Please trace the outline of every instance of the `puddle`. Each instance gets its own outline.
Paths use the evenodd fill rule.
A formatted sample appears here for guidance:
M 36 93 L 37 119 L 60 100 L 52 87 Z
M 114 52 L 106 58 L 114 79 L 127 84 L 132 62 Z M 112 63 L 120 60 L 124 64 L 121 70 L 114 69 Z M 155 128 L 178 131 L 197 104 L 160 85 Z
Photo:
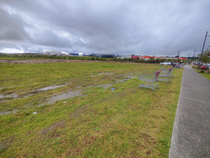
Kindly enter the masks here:
M 98 76 L 99 75 L 104 75 L 102 74 L 110 76 L 114 74 L 111 73 L 101 73 L 94 75 L 90 75 L 90 77 Z
M 101 87 L 105 89 L 106 89 L 114 84 L 102 84 L 104 85 L 95 86 L 97 87 Z
M 16 109 L 11 110 L 13 111 L 0 112 L 0 115 L 4 115 L 12 113 L 17 113 L 18 110 Z
M 78 96 L 82 96 L 81 92 L 83 91 L 81 90 L 77 90 L 75 91 L 69 91 L 69 92 L 54 96 L 48 99 L 48 101 L 42 104 L 41 104 L 37 106 L 41 106 L 45 104 L 52 104 L 59 100 L 68 99 L 74 98 L 74 97 Z
M 118 83 L 123 83 L 127 81 L 136 77 L 137 76 L 133 76 L 129 75 L 130 76 L 125 76 L 125 78 L 123 79 L 119 79 L 115 82 Z
M 65 86 L 66 84 L 65 85 L 51 86 L 42 88 L 37 90 L 38 91 L 45 91 L 54 89 Z
M 105 73 L 101 73 L 94 75 L 89 75 L 92 77 L 104 74 Z
M 9 97 L 9 98 L 13 97 L 11 98 L 18 98 L 18 94 L 14 93 L 13 93 L 9 95 L 0 95 L 0 99 Z
M 0 100 L 0 103 L 11 101 L 9 100 Z
M 74 97 L 78 96 L 82 96 L 81 92 L 83 91 L 81 90 L 78 90 L 74 91 L 69 91 L 69 92 L 57 95 L 50 98 L 48 98 L 48 101 L 44 103 L 37 105 L 40 106 L 41 106 L 45 104 L 52 104 L 59 100 L 68 99 L 74 98 Z M 15 109 L 11 111 L 1 112 L 0 111 L 0 115 L 4 115 L 12 113 L 17 113 L 17 111 L 19 110 Z M 2 100 L 0 103 L 3 101 L 7 101 L 6 100 Z

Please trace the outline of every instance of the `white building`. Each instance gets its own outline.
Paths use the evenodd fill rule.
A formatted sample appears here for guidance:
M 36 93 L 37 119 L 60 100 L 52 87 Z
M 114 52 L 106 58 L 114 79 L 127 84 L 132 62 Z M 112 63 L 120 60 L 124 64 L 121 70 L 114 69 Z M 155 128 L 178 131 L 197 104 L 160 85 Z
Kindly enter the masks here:
M 61 55 L 61 52 L 59 51 L 51 50 L 47 50 L 46 49 L 45 54 L 50 55 Z

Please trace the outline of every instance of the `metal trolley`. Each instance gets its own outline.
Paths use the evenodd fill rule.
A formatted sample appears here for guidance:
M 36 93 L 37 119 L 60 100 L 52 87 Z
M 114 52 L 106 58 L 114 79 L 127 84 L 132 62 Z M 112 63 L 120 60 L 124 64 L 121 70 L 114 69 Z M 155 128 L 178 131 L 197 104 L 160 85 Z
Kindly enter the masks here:
M 158 78 L 160 74 L 161 70 L 157 71 L 155 71 L 155 73 L 146 74 L 142 74 L 138 75 L 138 79 L 141 80 L 146 81 L 146 84 L 143 84 L 139 85 L 140 90 L 142 87 L 147 88 L 153 89 L 154 92 L 156 92 L 155 88 L 156 86 L 159 90 L 158 84 L 154 85 L 155 84 L 153 83 L 158 81 Z
M 159 76 L 163 78 L 161 80 L 161 78 L 157 80 L 159 81 L 163 81 L 167 82 L 167 85 L 170 81 L 171 82 L 170 78 L 173 78 L 173 74 L 172 73 L 174 69 L 172 66 L 169 70 L 168 68 L 168 71 L 162 71 L 162 72 Z

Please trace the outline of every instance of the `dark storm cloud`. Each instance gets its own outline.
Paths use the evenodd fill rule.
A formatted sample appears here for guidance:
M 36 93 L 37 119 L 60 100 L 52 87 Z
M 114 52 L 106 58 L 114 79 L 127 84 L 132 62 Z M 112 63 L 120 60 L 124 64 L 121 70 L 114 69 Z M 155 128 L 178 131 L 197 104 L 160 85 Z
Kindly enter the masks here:
M 60 1 L 50 0 L 38 0 L 34 1 L 24 0 L 19 1 L 13 0 L 0 0 L 0 20 L 4 23 L 0 28 L 0 49 L 13 47 L 17 49 L 21 48 L 25 50 L 37 50 L 42 51 L 46 49 L 50 49 L 70 52 L 71 51 L 93 52 L 104 53 L 132 54 L 163 55 L 176 55 L 179 49 L 182 55 L 192 54 L 195 48 L 201 49 L 205 33 L 208 29 L 210 32 L 210 21 L 208 16 L 210 13 L 210 0 L 198 1 L 199 0 L 185 1 L 178 0 L 168 1 L 163 0 L 157 1 L 153 0 L 149 1 L 147 0 L 139 1 L 135 0 L 127 1 L 108 1 L 84 0 L 70 1 L 64 0 Z M 207 40 L 207 46 L 210 45 Z
M 0 18 L 1 22 L 0 29 L 0 40 L 3 41 L 20 41 L 18 40 L 23 41 L 28 39 L 27 34 L 25 31 L 23 27 L 24 23 L 21 18 L 17 15 L 11 15 L 6 12 L 6 11 L 1 8 L 0 9 Z

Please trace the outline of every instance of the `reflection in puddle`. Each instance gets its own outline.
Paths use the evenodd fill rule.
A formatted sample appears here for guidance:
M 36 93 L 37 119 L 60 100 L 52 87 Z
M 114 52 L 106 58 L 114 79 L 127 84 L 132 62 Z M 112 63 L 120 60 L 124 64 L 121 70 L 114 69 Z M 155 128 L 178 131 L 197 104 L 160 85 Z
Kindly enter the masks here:
M 0 112 L 0 115 L 4 115 L 12 113 L 17 113 L 18 110 L 16 109 L 11 110 L 13 111 Z
M 12 98 L 10 97 L 14 98 L 17 98 L 18 96 L 18 94 L 14 93 L 7 95 L 0 95 L 0 99 L 3 98 Z
M 111 73 L 101 73 L 94 75 L 90 75 L 90 77 L 98 76 L 99 75 L 104 75 L 102 74 L 110 76 L 114 74 Z
M 9 100 L 0 100 L 0 103 L 11 101 Z
M 54 96 L 50 98 L 49 98 L 47 102 L 39 105 L 37 106 L 41 106 L 45 104 L 52 104 L 59 100 L 68 99 L 74 98 L 74 97 L 78 96 L 82 96 L 81 92 L 83 91 L 81 90 L 77 90 L 75 91 L 69 91 L 69 92 Z
M 40 91 L 45 91 L 54 89 L 65 86 L 67 84 L 63 85 L 53 86 L 45 87 L 37 90 Z
M 95 87 L 101 87 L 105 89 L 113 85 L 114 84 L 106 84 L 97 86 Z

